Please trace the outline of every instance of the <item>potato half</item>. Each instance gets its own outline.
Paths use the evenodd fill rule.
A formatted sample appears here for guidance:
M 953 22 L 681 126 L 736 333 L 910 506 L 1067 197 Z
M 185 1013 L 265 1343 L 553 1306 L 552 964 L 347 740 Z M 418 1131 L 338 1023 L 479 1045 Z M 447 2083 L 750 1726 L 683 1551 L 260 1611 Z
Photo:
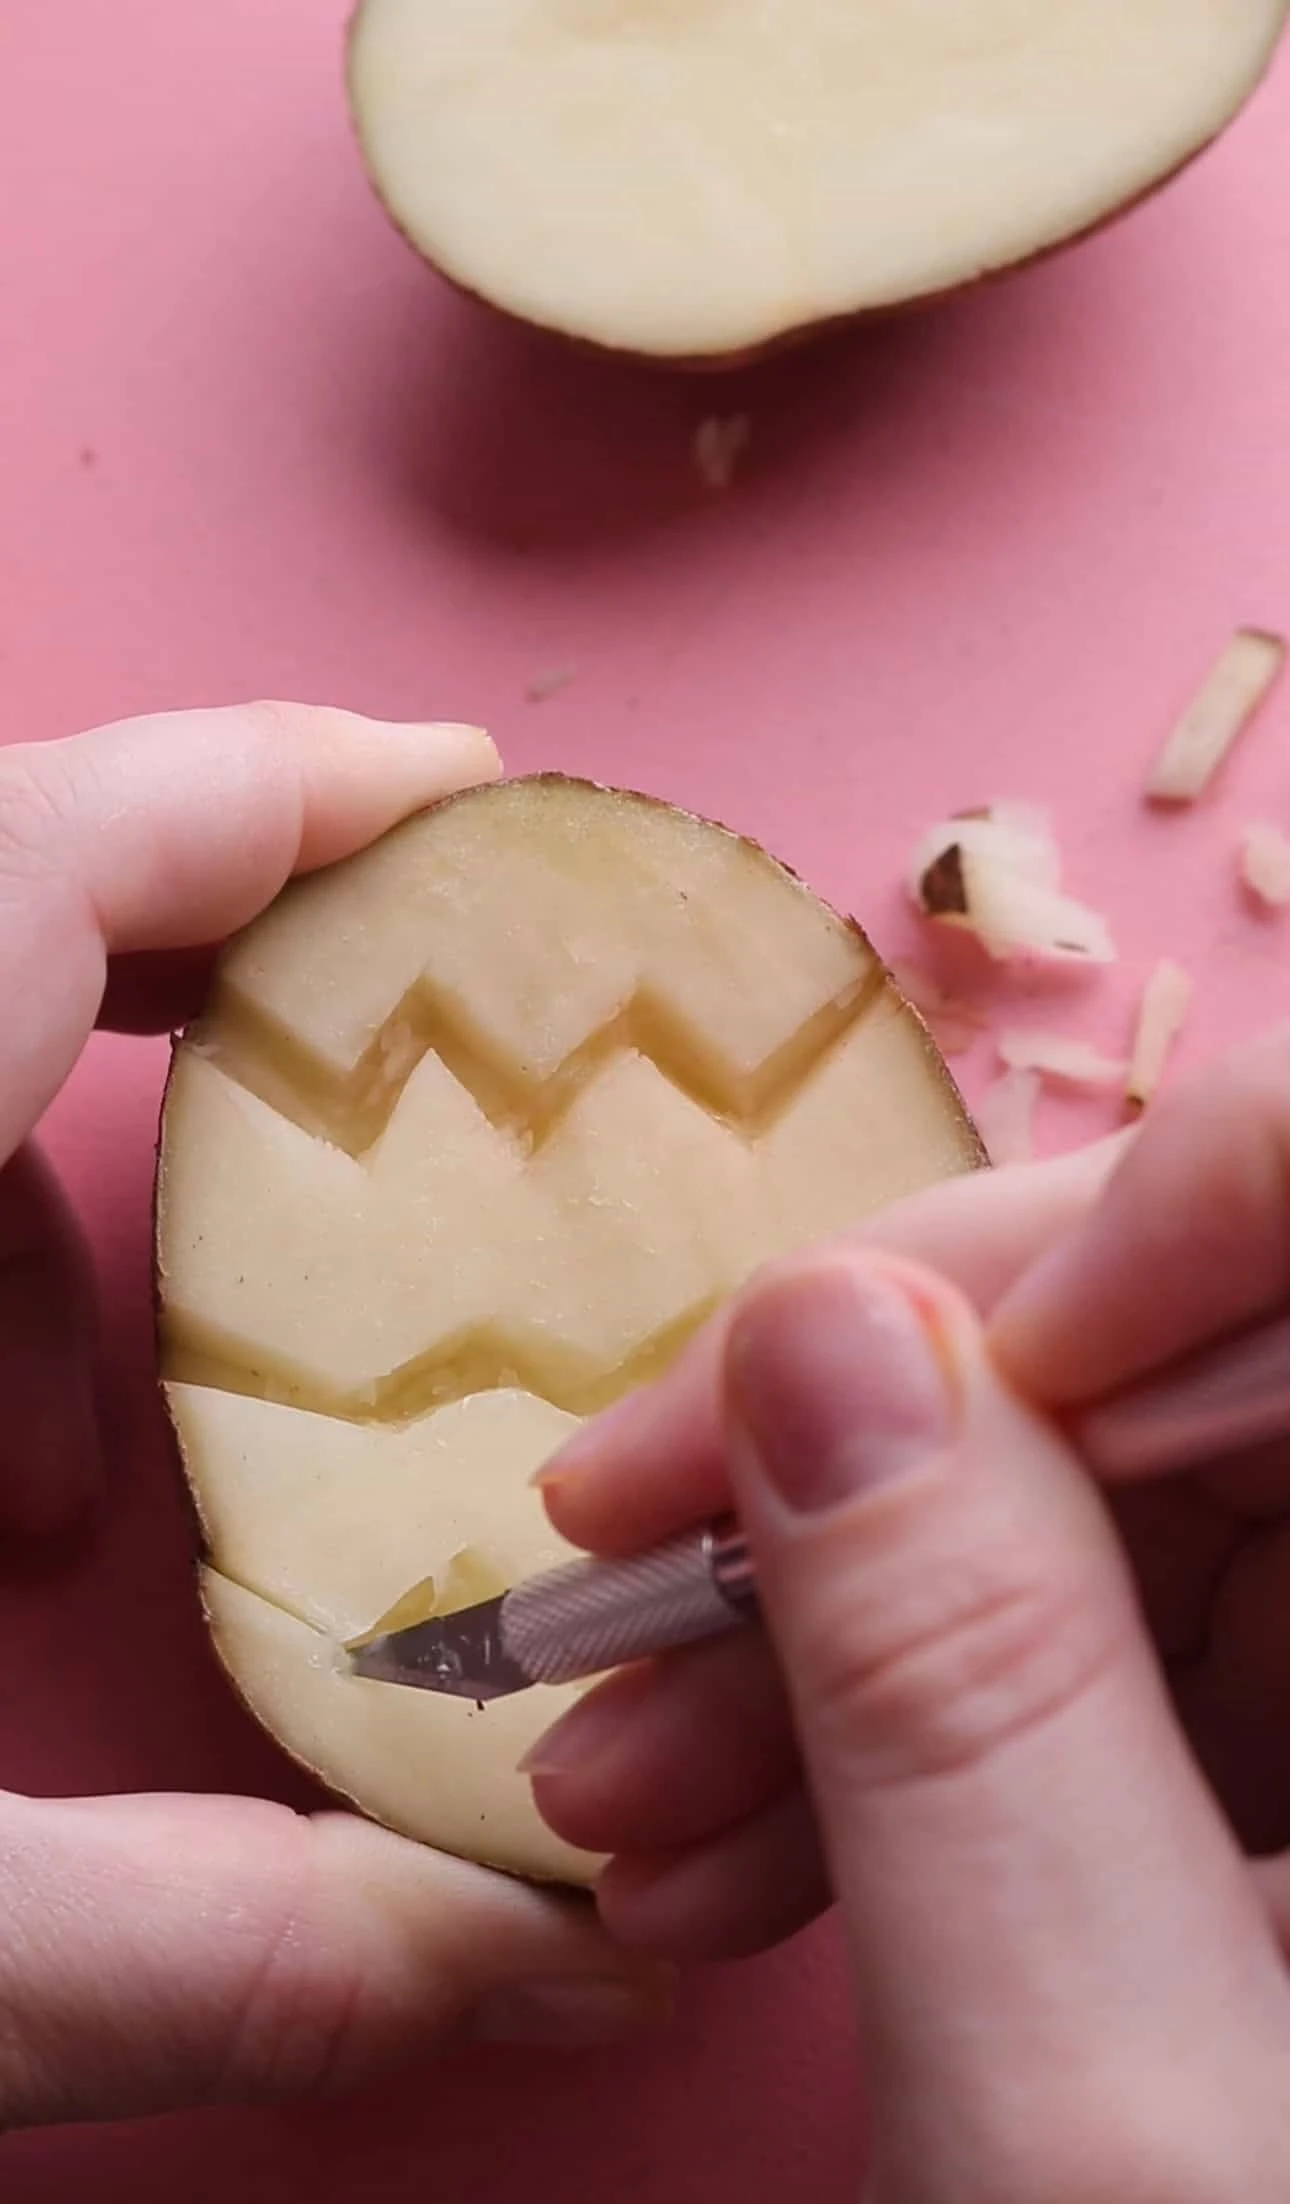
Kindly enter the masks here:
M 604 348 L 696 364 L 746 356 L 821 325 L 954 291 L 1096 228 L 1174 173 L 1226 127 L 1261 78 L 1285 21 L 1290 0 L 360 0 L 350 36 L 349 101 L 369 174 L 389 213 L 421 254 L 458 284 L 518 316 Z
M 556 1841 L 538 1820 L 516 1761 L 573 1693 L 544 1688 L 484 1707 L 348 1676 L 337 1652 L 416 1587 L 427 1612 L 452 1577 L 502 1586 L 566 1556 L 528 1479 L 583 1418 L 666 1364 L 692 1329 L 761 1262 L 934 1180 L 978 1166 L 985 1157 L 941 1058 L 864 938 L 755 845 L 657 801 L 543 776 L 462 794 L 404 824 L 364 853 L 295 884 L 224 953 L 206 1015 L 177 1042 L 164 1110 L 158 1184 L 158 1272 L 166 1394 L 205 1533 L 204 1599 L 220 1655 L 250 1707 L 289 1752 L 371 1815 L 433 1845 L 531 1875 L 583 1880 L 595 1864 Z

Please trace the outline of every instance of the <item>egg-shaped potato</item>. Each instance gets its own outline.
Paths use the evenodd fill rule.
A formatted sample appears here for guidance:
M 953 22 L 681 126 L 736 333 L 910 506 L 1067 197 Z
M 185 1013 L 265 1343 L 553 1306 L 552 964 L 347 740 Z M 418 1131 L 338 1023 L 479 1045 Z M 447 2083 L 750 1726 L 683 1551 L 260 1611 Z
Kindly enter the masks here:
M 484 1706 L 352 1676 L 341 1650 L 409 1596 L 426 1613 L 568 1558 L 529 1480 L 581 1420 L 666 1366 L 686 1338 L 760 1263 L 985 1158 L 930 1036 L 862 934 L 753 843 L 655 800 L 547 775 L 454 795 L 347 861 L 296 882 L 224 952 L 204 1016 L 177 1041 L 165 1103 L 157 1186 L 157 1269 L 165 1392 L 204 1532 L 204 1601 L 221 1659 L 252 1710 L 290 1753 L 372 1816 L 431 1844 L 527 1875 L 583 1881 L 594 1867 L 542 1825 L 516 1763 L 573 1692 L 541 1688 Z

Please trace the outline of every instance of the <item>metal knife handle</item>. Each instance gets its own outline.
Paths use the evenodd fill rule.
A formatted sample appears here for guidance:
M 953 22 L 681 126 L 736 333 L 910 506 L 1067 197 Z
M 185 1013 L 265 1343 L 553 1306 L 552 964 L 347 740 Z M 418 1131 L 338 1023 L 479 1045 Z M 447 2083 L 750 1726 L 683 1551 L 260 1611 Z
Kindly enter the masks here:
M 722 1523 L 624 1561 L 576 1561 L 516 1588 L 503 1601 L 500 1622 L 504 1650 L 536 1682 L 554 1684 L 585 1679 L 622 1664 L 724 1633 L 750 1619 L 756 1611 L 754 1574 L 746 1543 L 734 1525 Z

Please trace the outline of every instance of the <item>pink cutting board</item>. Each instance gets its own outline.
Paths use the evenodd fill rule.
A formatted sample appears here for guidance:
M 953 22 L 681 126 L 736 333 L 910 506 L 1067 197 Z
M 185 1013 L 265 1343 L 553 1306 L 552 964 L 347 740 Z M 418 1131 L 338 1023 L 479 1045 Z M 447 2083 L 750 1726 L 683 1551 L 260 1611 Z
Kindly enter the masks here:
M 1270 708 L 1201 816 L 1149 819 L 1137 791 L 1155 744 L 1234 623 L 1290 626 L 1290 60 L 1223 144 L 1134 219 L 1063 259 L 921 320 L 852 336 L 718 386 L 580 359 L 459 301 L 414 262 L 371 202 L 347 131 L 340 88 L 341 0 L 66 1 L 0 19 L 0 655 L 7 736 L 46 737 L 139 710 L 268 694 L 489 723 L 516 769 L 552 765 L 649 787 L 754 832 L 867 922 L 889 954 L 910 946 L 899 879 L 914 836 L 946 808 L 1005 794 L 1051 805 L 1077 891 L 1111 913 L 1123 960 L 1107 978 L 995 989 L 1035 1016 L 1122 1048 L 1140 979 L 1162 950 L 1183 958 L 1199 987 L 1183 1057 L 1196 1059 L 1282 1013 L 1290 922 L 1258 921 L 1236 891 L 1233 846 L 1246 818 L 1290 815 L 1290 691 Z M 225 2113 L 0 2141 L 9 2204 L 132 2204 L 145 2193 L 225 2204 L 227 2187 L 342 2204 L 413 2183 L 454 2204 L 522 2204 L 547 2166 L 567 2204 L 851 2203 L 864 2126 L 836 1940 L 827 1926 L 781 1955 L 693 1983 L 681 2024 L 649 2047 L 574 2063 L 502 2058 L 340 2109 Z M 6 1583 L 4 1653 L 23 1690 L 4 1695 L 0 1775 L 30 1788 L 220 1786 L 302 1795 L 214 1677 L 192 1609 L 186 1539 L 149 1383 L 148 1178 L 163 1049 L 102 1039 L 51 1118 L 49 1140 L 91 1222 L 108 1287 L 117 1491 L 111 1528 L 66 1583 Z M 753 441 L 733 490 L 705 494 L 690 464 L 692 428 L 711 409 L 748 411 Z M 1059 1146 L 1109 1122 L 1105 1105 L 1049 1103 L 1042 1138 Z M 986 1043 L 961 1068 L 970 1096 L 991 1069 Z M 541 703 L 528 686 L 562 668 L 572 679 Z

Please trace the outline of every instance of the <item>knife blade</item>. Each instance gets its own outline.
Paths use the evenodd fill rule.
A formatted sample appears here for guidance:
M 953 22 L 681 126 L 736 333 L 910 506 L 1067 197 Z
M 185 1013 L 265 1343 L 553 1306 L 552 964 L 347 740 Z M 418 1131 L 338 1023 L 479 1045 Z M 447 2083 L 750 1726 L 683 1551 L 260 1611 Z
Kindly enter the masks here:
M 757 1618 L 755 1572 L 745 1539 L 730 1516 L 648 1553 L 625 1561 L 579 1560 L 449 1615 L 392 1631 L 377 1631 L 344 1649 L 352 1674 L 481 1701 L 509 1695 L 537 1684 L 581 1681 L 620 1665 L 726 1632 Z M 1290 1435 L 1290 1316 L 1280 1314 L 1140 1379 L 1112 1398 L 1075 1412 L 1065 1420 L 1068 1434 L 1099 1481 L 1111 1486 L 1179 1472 Z
M 368 1679 L 480 1701 L 509 1696 L 537 1685 L 581 1681 L 621 1665 L 725 1633 L 756 1619 L 756 1593 L 752 1563 L 744 1538 L 732 1518 L 724 1518 L 644 1554 L 624 1560 L 575 1560 L 480 1603 L 390 1632 L 378 1631 L 345 1647 L 350 1673 Z

